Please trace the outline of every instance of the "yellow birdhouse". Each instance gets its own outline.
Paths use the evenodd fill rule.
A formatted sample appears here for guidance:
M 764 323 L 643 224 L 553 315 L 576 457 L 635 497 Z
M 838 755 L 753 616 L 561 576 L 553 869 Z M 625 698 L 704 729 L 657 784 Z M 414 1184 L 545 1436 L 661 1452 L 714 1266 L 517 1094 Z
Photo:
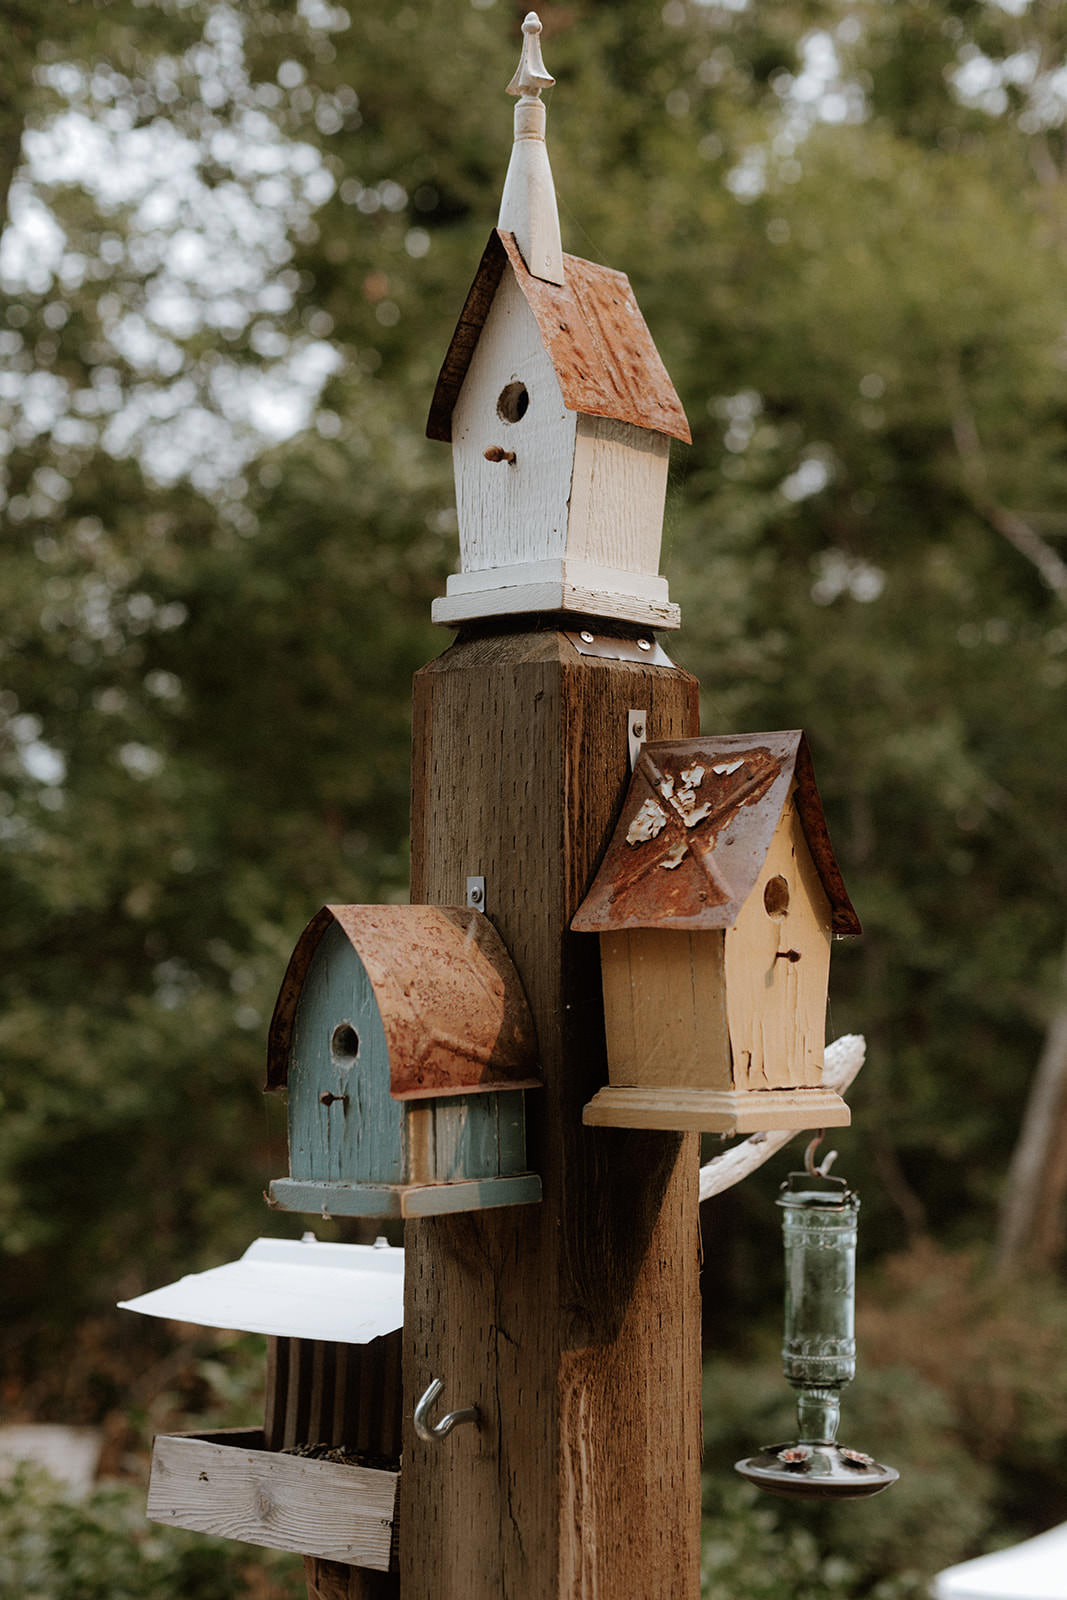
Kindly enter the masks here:
M 586 1124 L 731 1132 L 846 1125 L 850 1119 L 846 1102 L 821 1086 L 831 937 L 862 931 L 834 858 L 806 741 L 799 730 L 646 743 L 639 754 L 618 825 L 598 873 L 571 927 L 600 935 L 609 1083 L 583 1109 Z

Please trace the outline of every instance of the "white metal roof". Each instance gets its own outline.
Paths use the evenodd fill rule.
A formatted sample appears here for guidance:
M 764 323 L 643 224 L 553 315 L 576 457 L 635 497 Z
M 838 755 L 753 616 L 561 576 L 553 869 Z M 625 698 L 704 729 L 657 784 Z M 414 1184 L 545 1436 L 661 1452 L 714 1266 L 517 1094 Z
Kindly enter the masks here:
M 935 1600 L 1067 1600 L 1067 1527 L 1066 1523 L 1016 1545 L 945 1569 L 934 1580 L 932 1592 Z
M 149 1315 L 213 1327 L 359 1345 L 402 1327 L 404 1252 L 383 1242 L 373 1246 L 326 1243 L 307 1236 L 301 1241 L 262 1238 L 255 1241 L 238 1261 L 184 1277 L 172 1284 L 120 1303 L 121 1307 Z

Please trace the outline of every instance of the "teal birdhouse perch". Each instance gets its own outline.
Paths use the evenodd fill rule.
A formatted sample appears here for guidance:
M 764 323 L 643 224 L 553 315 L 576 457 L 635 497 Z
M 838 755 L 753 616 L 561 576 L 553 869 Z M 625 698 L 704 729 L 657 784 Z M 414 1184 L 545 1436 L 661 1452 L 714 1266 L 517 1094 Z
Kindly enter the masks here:
M 539 1201 L 541 1179 L 526 1169 L 524 1091 L 540 1086 L 534 1026 L 518 975 L 498 934 L 482 912 L 465 908 L 421 906 L 327 906 L 311 920 L 292 956 L 271 1022 L 267 1090 L 288 1089 L 290 1174 L 270 1183 L 270 1203 L 283 1210 L 338 1216 L 420 1216 Z

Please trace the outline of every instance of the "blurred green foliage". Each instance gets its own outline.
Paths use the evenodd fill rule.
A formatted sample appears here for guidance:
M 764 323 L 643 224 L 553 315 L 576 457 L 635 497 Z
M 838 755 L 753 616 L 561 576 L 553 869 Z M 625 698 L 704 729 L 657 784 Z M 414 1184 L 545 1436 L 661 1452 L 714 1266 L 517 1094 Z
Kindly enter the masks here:
M 447 642 L 426 618 L 456 555 L 449 452 L 421 436 L 434 376 L 494 215 L 510 144 L 509 80 L 524 6 L 453 0 L 346 9 L 327 0 L 115 0 L 98 6 L 15 4 L 0 76 L 0 199 L 14 174 L 0 266 L 0 894 L 0 1231 L 6 1298 L 3 1395 L 23 1413 L 90 1421 L 165 1387 L 169 1335 L 112 1311 L 113 1300 L 236 1253 L 267 1223 L 260 1192 L 285 1166 L 283 1110 L 260 1099 L 264 1032 L 289 950 L 320 903 L 405 895 L 409 674 Z M 664 561 L 685 624 L 671 652 L 703 679 L 705 729 L 807 728 L 839 858 L 866 935 L 834 952 L 831 1028 L 869 1039 L 841 1164 L 864 1194 L 864 1258 L 872 1262 L 934 1232 L 950 1253 L 923 1257 L 897 1292 L 916 1324 L 903 1355 L 872 1328 L 869 1447 L 902 1465 L 914 1444 L 916 1482 L 940 1503 L 964 1485 L 976 1520 L 953 1518 L 956 1554 L 997 1525 L 1067 1514 L 1049 1410 L 1056 1284 L 1022 1293 L 1040 1311 L 1027 1334 L 998 1345 L 997 1296 L 980 1267 L 1043 1031 L 1057 1007 L 1067 875 L 1061 751 L 1067 746 L 1064 263 L 1064 10 L 1049 0 L 1009 8 L 976 0 L 788 0 L 765 4 L 577 0 L 543 7 L 550 143 L 568 249 L 626 270 L 691 418 L 694 446 L 674 451 Z M 776 1227 L 768 1179 L 706 1207 L 707 1299 L 717 1347 L 729 1360 L 777 1317 Z M 705 1556 L 726 1593 L 765 1535 L 767 1586 L 838 1595 L 877 1578 L 841 1523 L 835 1568 L 801 1529 L 737 1492 Z M 884 1499 L 883 1572 L 950 1558 L 904 1485 Z M 1030 1374 L 995 1448 L 981 1449 L 953 1373 L 970 1372 L 974 1392 L 998 1371 Z M 926 1333 L 970 1305 L 942 1371 L 931 1369 Z M 882 1422 L 900 1416 L 899 1460 Z
M 114 1484 L 97 1488 L 85 1501 L 70 1501 L 48 1474 L 21 1466 L 12 1478 L 0 1483 L 0 1594 L 26 1600 L 185 1600 L 303 1600 L 306 1591 L 299 1562 L 231 1543 L 145 1522 L 142 1492 L 127 1485 Z

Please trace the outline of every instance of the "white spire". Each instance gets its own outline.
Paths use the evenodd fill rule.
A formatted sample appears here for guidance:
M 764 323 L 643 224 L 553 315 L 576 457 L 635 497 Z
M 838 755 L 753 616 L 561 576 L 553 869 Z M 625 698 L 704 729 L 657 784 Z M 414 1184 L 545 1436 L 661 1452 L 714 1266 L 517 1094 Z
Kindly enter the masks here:
M 519 64 L 506 92 L 518 98 L 514 115 L 514 142 L 501 202 L 498 227 L 513 234 L 530 274 L 559 285 L 564 282 L 560 228 L 553 180 L 545 140 L 546 109 L 540 98 L 541 90 L 555 83 L 544 67 L 540 45 L 541 21 L 532 10 L 523 21 L 523 45 Z

